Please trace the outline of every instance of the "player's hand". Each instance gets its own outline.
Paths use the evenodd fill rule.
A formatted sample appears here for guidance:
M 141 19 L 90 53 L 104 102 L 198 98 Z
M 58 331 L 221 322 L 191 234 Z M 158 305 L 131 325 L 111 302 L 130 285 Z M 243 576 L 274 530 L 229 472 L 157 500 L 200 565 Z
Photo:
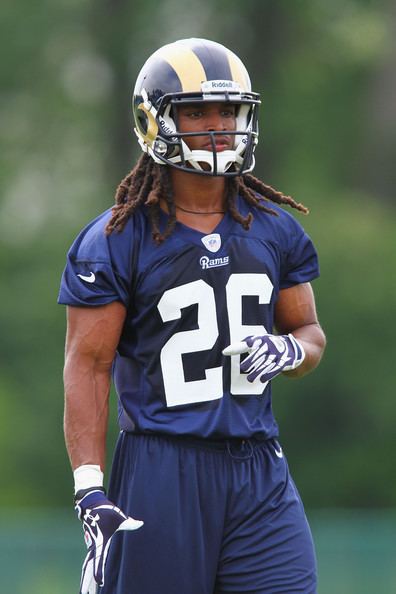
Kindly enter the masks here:
M 282 372 L 292 370 L 298 367 L 303 361 L 305 357 L 305 352 L 302 346 L 292 334 L 276 336 L 271 334 L 260 336 L 250 336 L 239 342 L 233 343 L 223 350 L 223 354 L 229 356 L 249 353 L 247 357 L 241 362 L 240 367 L 241 372 L 247 374 L 247 380 L 252 383 L 258 376 L 263 383 L 271 380 Z
M 80 594 L 95 594 L 97 590 L 97 585 L 104 586 L 104 569 L 112 537 L 117 531 L 126 530 L 136 530 L 142 526 L 143 522 L 127 516 L 107 498 L 102 488 L 93 488 L 83 494 L 82 498 L 76 500 L 75 506 L 79 519 L 82 521 L 85 541 L 88 549 L 88 553 L 83 563 L 80 587 Z

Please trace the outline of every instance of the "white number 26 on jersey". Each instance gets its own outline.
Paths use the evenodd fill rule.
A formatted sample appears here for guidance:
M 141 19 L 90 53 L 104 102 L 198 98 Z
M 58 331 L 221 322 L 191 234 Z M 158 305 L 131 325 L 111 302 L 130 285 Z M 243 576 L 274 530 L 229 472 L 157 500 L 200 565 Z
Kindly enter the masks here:
M 164 322 L 181 318 L 183 308 L 196 304 L 198 308 L 198 329 L 175 333 L 163 346 L 160 356 L 166 398 L 168 406 L 172 406 L 209 401 L 221 398 L 223 394 L 222 366 L 205 369 L 205 379 L 185 381 L 182 356 L 184 354 L 212 349 L 219 335 L 214 289 L 202 279 L 165 291 L 158 304 L 158 309 Z M 231 274 L 226 287 L 226 297 L 230 334 L 230 342 L 238 341 L 249 335 L 267 333 L 264 325 L 242 325 L 242 296 L 257 296 L 260 304 L 269 304 L 273 290 L 273 286 L 267 274 L 250 274 Z M 261 394 L 265 386 L 260 381 L 249 383 L 244 375 L 240 374 L 239 365 L 240 356 L 233 356 L 231 360 L 231 394 L 256 395 Z

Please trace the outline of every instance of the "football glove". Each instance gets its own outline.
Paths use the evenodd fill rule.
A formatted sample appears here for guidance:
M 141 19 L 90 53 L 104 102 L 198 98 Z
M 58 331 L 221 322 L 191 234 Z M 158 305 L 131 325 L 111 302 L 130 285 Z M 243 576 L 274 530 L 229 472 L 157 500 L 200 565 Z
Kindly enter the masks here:
M 241 372 L 247 374 L 247 381 L 252 382 L 258 377 L 260 377 L 260 381 L 264 383 L 272 379 L 282 372 L 292 370 L 298 367 L 303 361 L 305 357 L 305 352 L 302 346 L 292 334 L 276 336 L 271 334 L 260 336 L 249 336 L 240 342 L 233 343 L 223 350 L 223 354 L 229 356 L 249 353 L 247 357 L 242 360 L 240 364 L 240 368 Z
M 82 521 L 85 541 L 88 549 L 88 553 L 83 563 L 80 587 L 80 594 L 96 594 L 98 585 L 103 587 L 104 581 L 104 571 L 111 540 L 115 532 L 123 530 L 136 530 L 142 526 L 143 522 L 127 516 L 105 496 L 104 489 L 99 487 L 85 490 L 76 494 L 75 501 L 75 508 L 79 518 Z

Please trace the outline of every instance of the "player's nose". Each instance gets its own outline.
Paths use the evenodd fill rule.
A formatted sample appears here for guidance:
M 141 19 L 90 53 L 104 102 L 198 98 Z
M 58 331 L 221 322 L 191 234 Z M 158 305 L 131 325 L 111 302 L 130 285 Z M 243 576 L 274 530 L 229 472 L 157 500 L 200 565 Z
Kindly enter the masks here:
M 206 113 L 206 119 L 205 123 L 207 131 L 214 131 L 225 130 L 226 126 L 220 110 L 216 109 L 212 109 Z

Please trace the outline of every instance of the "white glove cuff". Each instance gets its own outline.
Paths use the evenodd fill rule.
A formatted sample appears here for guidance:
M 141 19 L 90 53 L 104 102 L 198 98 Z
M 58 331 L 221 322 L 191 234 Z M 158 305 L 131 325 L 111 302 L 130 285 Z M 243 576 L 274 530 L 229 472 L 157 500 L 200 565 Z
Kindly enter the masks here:
M 100 465 L 96 465 L 86 464 L 87 465 L 82 465 L 75 469 L 73 473 L 74 479 L 74 492 L 76 493 L 81 490 L 87 489 L 93 487 L 103 487 L 104 475 L 100 469 Z
M 292 365 L 287 368 L 291 370 L 295 369 L 300 366 L 303 362 L 305 358 L 306 354 L 304 349 L 303 346 L 300 341 L 295 338 L 293 334 L 289 333 L 288 336 L 290 339 L 292 343 L 294 351 L 295 356 L 295 360 Z M 287 370 L 286 366 L 284 369 Z

